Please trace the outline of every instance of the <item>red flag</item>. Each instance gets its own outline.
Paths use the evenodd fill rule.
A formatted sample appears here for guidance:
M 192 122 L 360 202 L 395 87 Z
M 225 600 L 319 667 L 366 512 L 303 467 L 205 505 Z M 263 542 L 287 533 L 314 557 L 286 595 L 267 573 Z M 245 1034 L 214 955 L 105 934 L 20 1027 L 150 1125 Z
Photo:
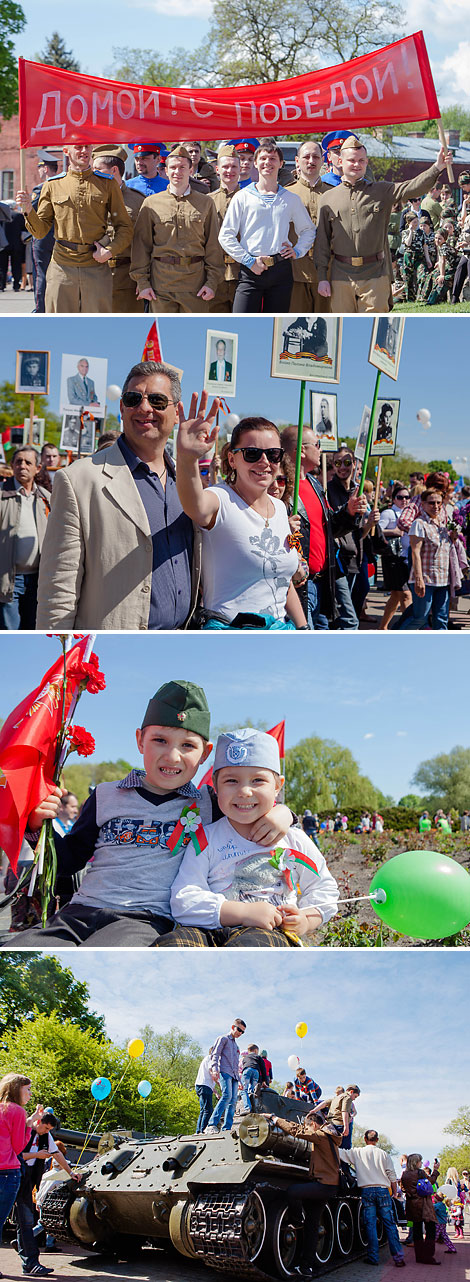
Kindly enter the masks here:
M 266 732 L 275 738 L 278 744 L 281 763 L 283 762 L 285 754 L 284 747 L 285 725 L 285 719 Z M 211 786 L 213 782 L 213 769 L 211 766 L 209 769 L 199 782 L 198 788 L 200 788 L 204 785 Z
M 23 699 L 6 720 L 0 732 L 0 767 L 5 777 L 0 780 L 0 845 L 4 850 L 15 872 L 29 814 L 51 793 L 56 760 L 57 742 L 62 720 L 64 660 L 62 654 L 45 675 L 37 688 Z M 67 715 L 74 692 L 83 676 L 81 664 L 88 639 L 86 635 L 68 651 L 66 658 L 67 682 L 65 709 Z
M 8 428 L 1 432 L 1 438 L 4 444 L 5 444 L 11 440 L 11 428 Z
M 142 361 L 149 361 L 162 362 L 163 358 L 158 325 L 157 321 L 154 321 L 148 333 L 143 352 Z
M 440 113 L 423 33 L 419 32 L 347 62 L 314 70 L 295 78 L 269 83 L 218 88 L 144 86 L 93 77 L 19 58 L 20 147 L 60 146 L 68 142 L 96 143 L 131 142 L 152 143 L 163 137 L 167 142 L 181 139 L 243 138 L 248 133 L 259 136 L 274 133 L 311 134 L 345 126 L 355 130 L 370 126 L 437 118 Z

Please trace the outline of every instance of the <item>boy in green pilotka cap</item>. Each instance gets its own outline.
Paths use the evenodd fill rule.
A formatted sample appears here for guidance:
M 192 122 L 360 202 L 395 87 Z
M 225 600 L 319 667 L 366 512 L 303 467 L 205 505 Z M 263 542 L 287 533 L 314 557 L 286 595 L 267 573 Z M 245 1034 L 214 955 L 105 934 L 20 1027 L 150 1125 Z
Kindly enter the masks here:
M 52 916 L 43 930 L 39 925 L 21 933 L 12 947 L 60 948 L 69 946 L 142 947 L 154 945 L 159 937 L 171 931 L 174 925 L 170 910 L 170 889 L 188 844 L 198 845 L 198 832 L 221 816 L 213 789 L 205 785 L 198 789 L 192 782 L 198 769 L 211 753 L 209 708 L 203 689 L 188 681 L 170 681 L 161 686 L 150 700 L 141 727 L 136 730 L 137 747 L 143 758 L 144 770 L 132 770 L 122 781 L 100 783 L 88 798 L 74 826 L 64 838 L 55 833 L 59 876 L 70 876 L 85 868 L 83 879 L 69 902 Z M 268 846 L 284 835 L 293 819 L 286 806 L 277 806 L 260 821 L 257 839 Z M 62 790 L 55 788 L 58 805 Z

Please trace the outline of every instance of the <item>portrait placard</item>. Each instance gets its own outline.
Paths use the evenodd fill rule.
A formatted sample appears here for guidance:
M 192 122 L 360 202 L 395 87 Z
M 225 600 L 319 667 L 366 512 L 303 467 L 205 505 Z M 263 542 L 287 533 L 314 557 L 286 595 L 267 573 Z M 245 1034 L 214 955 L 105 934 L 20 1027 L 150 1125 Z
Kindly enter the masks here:
M 43 395 L 47 395 L 49 391 L 49 378 L 50 352 L 45 350 L 29 350 L 19 349 L 16 354 L 16 368 L 15 393 L 25 393 Z
M 405 322 L 405 316 L 377 316 L 373 321 L 371 341 L 368 359 L 372 365 L 396 381 L 398 374 Z
M 400 403 L 400 399 L 378 399 L 375 412 L 370 457 L 377 457 L 391 456 L 395 454 Z
M 236 390 L 236 382 L 238 339 L 238 334 L 208 329 L 206 333 L 206 347 L 203 389 L 215 396 L 220 395 L 227 398 L 234 397 Z
M 90 355 L 77 355 L 63 354 L 62 359 L 60 393 L 60 410 L 64 413 L 68 412 L 76 414 L 81 408 L 88 409 L 95 415 L 101 418 L 105 417 L 108 360 L 104 358 L 100 358 Z
M 64 412 L 63 417 L 60 442 L 60 451 L 70 450 L 77 455 L 80 441 L 80 455 L 92 454 L 95 449 L 95 433 L 100 424 L 96 419 L 85 418 L 80 440 L 80 412 Z
M 369 406 L 364 406 L 362 414 L 360 426 L 358 432 L 354 453 L 356 459 L 362 462 L 364 459 L 368 433 L 369 429 L 371 410 Z
M 338 383 L 340 376 L 341 344 L 342 338 L 342 318 L 312 314 L 305 316 L 282 316 L 274 318 L 271 377 Z
M 338 449 L 337 395 L 333 393 L 323 393 L 310 391 L 310 424 L 312 429 L 317 435 L 320 441 L 321 452 L 326 452 Z
M 41 448 L 44 443 L 45 433 L 45 419 L 34 416 L 33 421 L 33 436 L 32 443 L 34 447 Z M 23 445 L 29 444 L 30 420 L 28 419 L 24 421 L 23 430 Z

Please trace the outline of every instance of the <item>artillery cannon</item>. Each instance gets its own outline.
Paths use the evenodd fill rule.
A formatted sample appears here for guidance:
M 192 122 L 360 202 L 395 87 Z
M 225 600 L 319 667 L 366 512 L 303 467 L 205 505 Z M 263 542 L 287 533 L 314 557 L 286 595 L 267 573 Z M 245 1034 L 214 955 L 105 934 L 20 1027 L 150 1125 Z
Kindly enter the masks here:
M 284 1133 L 263 1112 L 298 1121 L 309 1111 L 310 1105 L 283 1097 L 269 1089 L 262 1089 L 256 1102 L 256 1112 L 236 1117 L 231 1132 L 158 1137 L 147 1140 L 119 1138 L 113 1148 L 96 1156 L 84 1166 L 80 1185 L 67 1181 L 50 1190 L 42 1206 L 41 1218 L 45 1228 L 59 1240 L 79 1243 L 88 1249 L 113 1250 L 123 1254 L 144 1243 L 162 1246 L 171 1242 L 178 1252 L 218 1270 L 254 1279 L 270 1277 L 291 1278 L 301 1253 L 304 1211 L 290 1207 L 285 1193 L 289 1184 L 307 1179 L 310 1151 L 308 1141 Z M 359 1189 L 353 1188 L 327 1203 L 322 1213 L 315 1265 L 326 1269 L 362 1254 L 366 1244 Z

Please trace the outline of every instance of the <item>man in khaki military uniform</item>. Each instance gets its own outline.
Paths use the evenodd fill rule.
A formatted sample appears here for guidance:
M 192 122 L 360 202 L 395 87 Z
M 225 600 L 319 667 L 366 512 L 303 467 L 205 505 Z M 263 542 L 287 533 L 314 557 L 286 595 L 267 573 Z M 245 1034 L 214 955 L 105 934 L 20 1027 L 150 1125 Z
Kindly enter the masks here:
M 330 298 L 333 313 L 386 312 L 390 310 L 391 286 L 391 272 L 387 233 L 392 206 L 396 202 L 424 194 L 434 186 L 437 177 L 452 157 L 441 148 L 435 165 L 413 179 L 399 183 L 369 180 L 366 175 L 368 159 L 366 148 L 353 137 L 346 139 L 341 150 L 343 176 L 340 184 L 321 196 L 319 204 L 318 226 L 313 259 L 318 273 L 318 293 L 323 298 Z M 331 285 L 326 277 L 331 256 Z
M 123 147 L 105 144 L 93 148 L 92 163 L 94 171 L 103 172 L 115 179 L 121 192 L 126 210 L 134 226 L 144 198 L 143 194 L 136 190 L 128 187 L 124 179 L 125 166 L 127 158 L 127 150 Z M 125 253 L 109 259 L 108 267 L 111 271 L 112 279 L 112 312 L 117 313 L 144 313 L 144 301 L 137 298 L 135 282 L 130 278 L 131 247 L 129 246 Z M 114 228 L 109 221 L 108 226 L 109 244 L 111 247 L 114 239 Z
M 320 143 L 307 139 L 300 144 L 296 157 L 299 176 L 295 182 L 289 184 L 289 190 L 299 196 L 307 210 L 313 223 L 317 225 L 319 199 L 322 193 L 331 189 L 320 179 L 320 171 L 323 161 L 322 149 Z M 313 246 L 303 258 L 293 260 L 293 286 L 290 305 L 290 310 L 297 313 L 308 312 L 329 311 L 329 306 L 325 300 L 320 300 L 317 288 L 318 280 L 313 258 Z M 297 239 L 292 228 L 289 237 L 294 245 Z
M 114 230 L 113 254 L 122 254 L 132 240 L 132 222 L 126 210 L 117 184 L 107 175 L 94 173 L 90 166 L 91 146 L 76 142 L 63 148 L 70 162 L 67 172 L 45 181 L 41 190 L 37 210 L 33 209 L 30 194 L 24 191 L 18 192 L 17 199 L 23 210 L 27 229 L 37 238 L 43 238 L 54 226 L 55 243 L 52 257 L 47 271 L 45 307 L 46 312 L 112 312 L 112 278 L 107 263 L 113 253 L 98 242 L 106 235 L 108 218 Z
M 218 190 L 210 194 L 217 211 L 219 231 L 222 225 L 227 209 L 234 194 L 239 190 L 240 166 L 239 154 L 234 145 L 226 144 L 219 147 L 216 166 L 216 171 L 220 179 L 220 186 Z M 219 284 L 214 298 L 208 309 L 214 313 L 231 312 L 239 275 L 240 265 L 228 254 L 223 252 L 225 267 L 224 279 Z
M 132 252 L 131 275 L 138 285 L 138 297 L 149 301 L 151 312 L 186 313 L 207 311 L 207 303 L 212 301 L 224 271 L 223 257 L 218 240 L 218 222 L 216 209 L 210 196 L 190 189 L 191 158 L 185 148 L 179 145 L 168 156 L 166 166 L 169 182 L 167 191 L 149 197 L 144 200 L 136 222 Z

